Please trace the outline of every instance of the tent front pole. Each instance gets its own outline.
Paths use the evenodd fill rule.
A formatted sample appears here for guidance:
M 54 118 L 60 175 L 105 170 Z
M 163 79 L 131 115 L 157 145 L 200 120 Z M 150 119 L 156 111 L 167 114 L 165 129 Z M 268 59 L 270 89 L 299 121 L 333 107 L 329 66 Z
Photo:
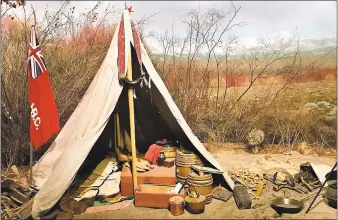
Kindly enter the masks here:
M 137 185 L 137 178 L 136 161 L 137 163 L 136 156 L 136 152 L 135 133 L 135 129 L 134 110 L 133 93 L 133 89 L 131 88 L 129 89 L 128 90 L 129 112 L 130 124 L 130 136 L 131 140 L 132 160 L 132 166 L 133 186 L 133 191 L 134 193 Z M 128 53 L 128 63 L 127 76 L 130 81 L 132 81 L 132 68 L 131 61 L 132 63 L 131 56 L 131 49 Z

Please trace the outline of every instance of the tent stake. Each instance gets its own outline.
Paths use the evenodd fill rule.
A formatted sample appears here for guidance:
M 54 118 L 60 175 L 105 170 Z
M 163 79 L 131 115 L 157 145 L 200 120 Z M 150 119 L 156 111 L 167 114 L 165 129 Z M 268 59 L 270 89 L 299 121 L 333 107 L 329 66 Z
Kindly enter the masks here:
M 130 122 L 130 136 L 131 140 L 132 160 L 133 187 L 133 191 L 134 193 L 137 185 L 137 181 L 136 158 L 136 152 L 135 133 L 135 129 L 134 110 L 133 93 L 133 89 L 132 88 L 128 89 L 129 112 Z M 132 81 L 132 68 L 131 61 L 132 63 L 131 56 L 131 47 L 129 52 L 128 59 L 128 64 L 127 75 L 128 79 Z

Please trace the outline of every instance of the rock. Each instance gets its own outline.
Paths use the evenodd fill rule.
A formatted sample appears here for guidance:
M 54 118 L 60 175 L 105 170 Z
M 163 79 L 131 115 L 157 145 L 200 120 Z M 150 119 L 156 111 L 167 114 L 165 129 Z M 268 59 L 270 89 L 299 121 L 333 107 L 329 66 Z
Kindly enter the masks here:
M 311 151 L 309 147 L 306 142 L 302 142 L 298 147 L 298 152 L 303 155 L 309 155 Z

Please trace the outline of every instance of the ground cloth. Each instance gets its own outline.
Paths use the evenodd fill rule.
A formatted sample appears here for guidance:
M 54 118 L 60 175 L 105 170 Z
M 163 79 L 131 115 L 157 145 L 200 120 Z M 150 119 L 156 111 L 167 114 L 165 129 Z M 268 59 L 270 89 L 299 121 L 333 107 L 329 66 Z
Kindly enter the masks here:
M 117 163 L 110 158 L 107 158 L 101 161 L 90 175 L 78 188 L 72 195 L 75 200 L 79 201 L 85 198 L 93 198 L 97 196 L 101 196 L 106 197 L 115 195 L 119 193 L 120 189 L 119 190 L 121 172 L 115 172 L 118 170 Z

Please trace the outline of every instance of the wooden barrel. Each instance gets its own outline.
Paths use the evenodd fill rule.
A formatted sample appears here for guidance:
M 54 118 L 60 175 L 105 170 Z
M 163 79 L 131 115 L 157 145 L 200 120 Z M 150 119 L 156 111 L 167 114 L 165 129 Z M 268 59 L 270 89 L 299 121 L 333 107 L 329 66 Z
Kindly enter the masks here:
M 163 151 L 164 151 L 165 158 L 175 158 L 176 156 L 176 149 L 177 149 L 176 147 L 172 147 L 168 146 L 169 147 L 165 146 L 167 147 L 164 147 Z
M 184 150 L 177 150 L 176 156 L 176 160 L 175 162 L 177 171 L 176 172 L 177 180 L 182 183 L 184 183 L 188 176 L 191 171 L 191 167 L 194 165 L 197 165 L 202 166 L 203 164 L 201 160 L 199 159 L 197 155 L 192 152 Z
M 191 191 L 196 191 L 202 195 L 203 195 L 207 198 L 206 199 L 205 203 L 207 204 L 211 203 L 212 199 L 212 189 L 213 179 L 211 174 L 206 174 L 202 173 L 198 174 L 194 172 L 192 172 L 188 175 L 187 182 L 188 186 Z

